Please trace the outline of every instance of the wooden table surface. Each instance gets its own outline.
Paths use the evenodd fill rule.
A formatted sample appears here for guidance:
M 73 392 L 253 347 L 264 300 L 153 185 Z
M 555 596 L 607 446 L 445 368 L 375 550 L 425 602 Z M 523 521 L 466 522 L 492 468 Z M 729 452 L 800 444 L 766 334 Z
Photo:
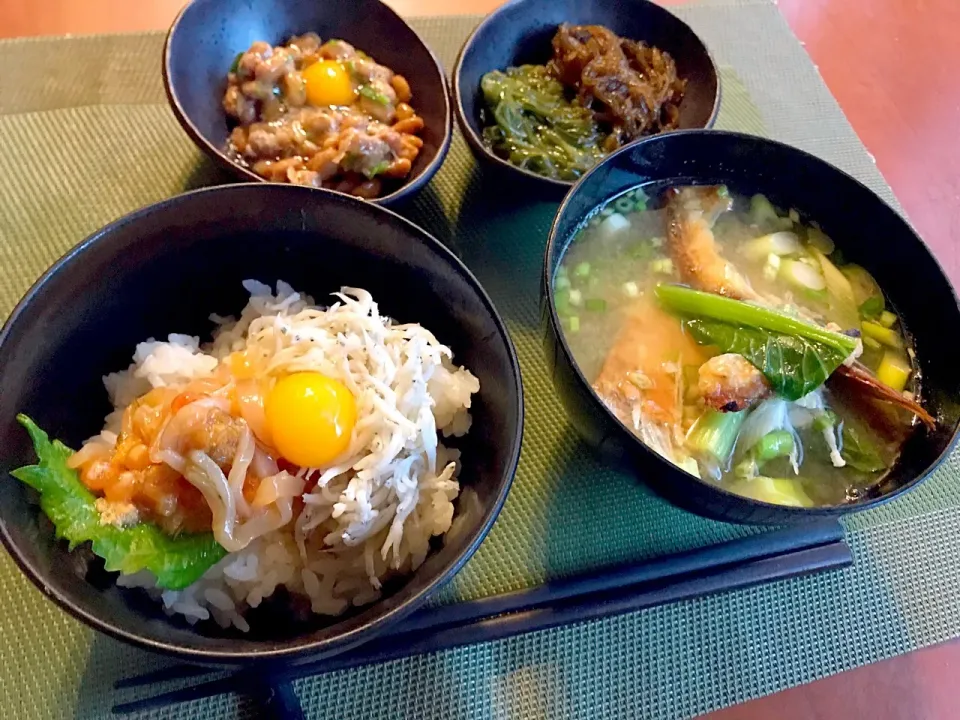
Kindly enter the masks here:
M 960 285 L 960 26 L 959 0 L 778 0 L 781 11 L 818 66 L 823 77 L 900 200 L 912 222 L 936 254 L 955 284 Z M 960 640 L 857 669 L 708 715 L 711 720 L 865 718 L 876 720 L 934 720 L 960 718 L 960 693 L 956 689 L 960 675 Z M 0 0 L 0 37 L 166 29 L 184 2 L 179 0 Z M 500 4 L 500 0 L 387 0 L 399 12 L 410 15 L 485 13 Z

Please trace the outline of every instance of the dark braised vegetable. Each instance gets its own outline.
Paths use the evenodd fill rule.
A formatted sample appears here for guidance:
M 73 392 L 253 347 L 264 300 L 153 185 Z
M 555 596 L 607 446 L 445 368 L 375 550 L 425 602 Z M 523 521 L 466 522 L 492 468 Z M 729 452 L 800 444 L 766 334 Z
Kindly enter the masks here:
M 647 135 L 677 128 L 679 124 L 679 106 L 686 84 L 678 77 L 675 63 L 669 54 L 645 43 L 620 37 L 605 27 L 596 25 L 561 25 L 553 40 L 554 54 L 549 66 L 552 71 L 565 85 L 576 88 L 579 104 L 595 111 L 597 119 L 611 127 L 611 138 L 607 150 Z

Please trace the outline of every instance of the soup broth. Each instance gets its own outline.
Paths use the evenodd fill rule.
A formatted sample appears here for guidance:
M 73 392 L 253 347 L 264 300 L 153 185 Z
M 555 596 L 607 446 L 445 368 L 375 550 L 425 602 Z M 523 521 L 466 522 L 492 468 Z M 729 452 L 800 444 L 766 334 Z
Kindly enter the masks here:
M 635 188 L 598 207 L 575 234 L 554 277 L 555 302 L 566 340 L 579 367 L 608 407 L 647 445 L 682 468 L 731 491 L 768 502 L 800 506 L 834 505 L 859 499 L 876 487 L 892 466 L 919 413 L 924 422 L 933 421 L 916 404 L 920 380 L 909 335 L 873 277 L 863 267 L 847 261 L 828 235 L 793 209 L 776 207 L 765 197 L 732 194 L 726 187 Z M 735 320 L 745 312 L 749 321 Z

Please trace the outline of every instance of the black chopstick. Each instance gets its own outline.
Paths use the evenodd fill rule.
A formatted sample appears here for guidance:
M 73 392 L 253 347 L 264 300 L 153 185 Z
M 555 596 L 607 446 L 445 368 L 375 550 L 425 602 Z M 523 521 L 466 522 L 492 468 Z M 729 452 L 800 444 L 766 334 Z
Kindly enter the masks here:
M 415 630 L 426 631 L 449 625 L 466 623 L 504 613 L 521 611 L 571 598 L 723 567 L 752 560 L 775 556 L 798 549 L 843 540 L 843 527 L 837 521 L 818 521 L 808 524 L 749 536 L 707 547 L 642 561 L 600 568 L 568 578 L 555 580 L 530 589 L 507 593 L 477 600 L 423 609 L 384 631 L 378 638 L 403 634 Z
M 346 654 L 268 671 L 275 679 L 283 681 L 492 640 L 502 639 L 523 633 L 625 613 L 680 600 L 849 565 L 853 561 L 849 549 L 841 540 L 843 532 L 838 523 L 818 523 L 808 526 L 767 533 L 642 564 L 657 567 L 645 573 L 635 564 L 617 567 L 507 595 L 511 603 L 492 603 L 504 596 L 420 611 L 413 619 L 433 612 L 435 623 L 411 625 L 401 620 L 397 628 Z M 115 706 L 114 713 L 140 711 L 226 692 L 242 691 L 252 677 L 244 680 L 249 673 L 261 671 L 240 670 L 234 675 Z M 180 666 L 178 678 L 189 677 L 205 668 Z M 458 613 L 442 612 L 444 608 L 463 607 Z M 147 676 L 125 680 L 128 687 Z M 545 590 L 551 586 L 558 593 L 555 597 Z M 491 615 L 482 613 L 507 606 Z M 574 595 L 569 590 L 579 588 Z
M 425 632 L 451 625 L 459 625 L 509 612 L 517 612 L 570 598 L 722 567 L 837 541 L 843 539 L 843 528 L 837 521 L 814 522 L 773 531 L 763 532 L 710 546 L 642 561 L 600 568 L 572 577 L 550 581 L 537 587 L 476 600 L 422 609 L 382 632 L 374 641 L 415 631 Z M 167 668 L 118 680 L 115 687 L 120 689 L 194 677 L 223 671 L 227 669 L 194 665 L 177 665 Z
M 373 641 L 351 652 L 289 668 L 283 675 L 293 679 L 394 660 L 409 656 L 508 638 L 517 635 L 631 612 L 673 602 L 751 586 L 765 582 L 789 578 L 847 566 L 852 563 L 852 556 L 847 545 L 841 541 L 772 557 L 751 561 L 675 582 L 657 583 L 647 589 L 623 588 L 599 594 L 586 603 L 576 600 L 483 619 L 461 626 L 450 626 L 426 633 L 422 631 L 401 634 Z

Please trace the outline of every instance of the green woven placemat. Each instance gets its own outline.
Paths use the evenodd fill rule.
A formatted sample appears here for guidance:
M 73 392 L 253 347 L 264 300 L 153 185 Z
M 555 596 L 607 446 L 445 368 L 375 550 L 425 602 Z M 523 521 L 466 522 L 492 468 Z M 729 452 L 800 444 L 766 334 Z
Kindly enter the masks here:
M 856 565 L 852 570 L 796 580 L 482 645 L 298 682 L 298 691 L 311 718 L 672 717 L 691 715 L 960 634 L 958 577 L 955 571 L 960 531 L 956 456 L 933 479 L 902 500 L 848 521 Z M 577 442 L 544 374 L 537 327 L 536 288 L 544 239 L 555 205 L 540 203 L 520 205 L 500 196 L 479 172 L 458 136 L 446 164 L 408 213 L 456 250 L 484 282 L 507 321 L 523 365 L 528 414 L 523 456 L 513 491 L 487 541 L 437 602 L 447 602 L 516 589 L 602 563 L 653 556 L 735 537 L 755 530 L 703 520 L 676 510 L 642 491 L 628 478 L 597 465 Z M 228 180 L 200 156 L 177 126 L 164 101 L 159 78 L 161 35 L 141 35 L 0 42 L 0 142 L 8 162 L 0 183 L 0 315 L 5 315 L 33 280 L 63 251 L 106 222 L 134 208 L 191 187 Z M 676 9 L 703 36 L 723 67 L 724 102 L 719 126 L 767 134 L 810 150 L 858 176 L 893 203 L 892 195 L 775 7 L 762 1 L 714 0 Z M 0 707 L 8 717 L 105 717 L 116 697 L 110 688 L 115 679 L 169 662 L 93 634 L 45 601 L 3 555 L 0 561 Z M 417 28 L 449 68 L 475 18 L 416 20 Z M 228 696 L 174 708 L 162 716 L 179 718 L 251 716 L 251 709 Z

